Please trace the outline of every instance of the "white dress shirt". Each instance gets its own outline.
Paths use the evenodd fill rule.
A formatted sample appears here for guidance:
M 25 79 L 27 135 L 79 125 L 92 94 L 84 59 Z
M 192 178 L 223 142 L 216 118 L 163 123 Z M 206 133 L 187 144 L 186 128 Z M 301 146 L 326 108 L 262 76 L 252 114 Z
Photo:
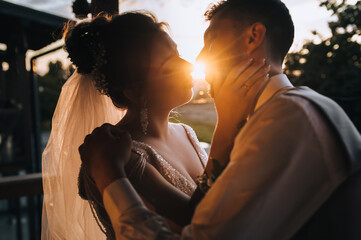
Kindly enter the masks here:
M 344 153 L 340 146 L 339 140 L 334 134 L 317 108 L 309 101 L 301 97 L 282 94 L 278 94 L 268 99 L 263 98 L 262 103 L 248 122 L 236 137 L 229 164 L 196 208 L 191 224 L 185 227 L 181 236 L 171 232 L 163 218 L 147 209 L 127 179 L 119 179 L 106 188 L 103 197 L 105 207 L 111 219 L 117 239 L 276 239 L 289 239 L 322 204 L 347 176 L 344 161 Z M 281 74 L 270 78 L 273 82 L 278 83 L 282 80 L 288 86 L 292 86 L 285 75 Z M 269 91 L 278 91 L 284 84 Z M 266 88 L 272 88 L 272 84 Z

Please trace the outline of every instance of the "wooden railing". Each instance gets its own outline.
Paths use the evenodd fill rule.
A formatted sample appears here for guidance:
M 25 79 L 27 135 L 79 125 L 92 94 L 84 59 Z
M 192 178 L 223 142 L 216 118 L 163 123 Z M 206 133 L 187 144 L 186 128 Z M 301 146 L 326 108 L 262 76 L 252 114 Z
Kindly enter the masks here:
M 42 182 L 42 177 L 41 173 L 33 173 L 35 174 L 30 174 L 14 176 L 4 177 L 0 177 L 0 199 L 15 198 L 25 196 L 38 195 L 43 193 Z

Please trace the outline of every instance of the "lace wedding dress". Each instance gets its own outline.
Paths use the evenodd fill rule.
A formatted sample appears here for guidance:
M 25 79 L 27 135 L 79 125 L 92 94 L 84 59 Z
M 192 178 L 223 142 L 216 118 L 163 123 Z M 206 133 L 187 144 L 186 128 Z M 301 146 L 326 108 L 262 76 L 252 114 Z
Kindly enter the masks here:
M 189 196 L 191 196 L 196 188 L 195 182 L 191 181 L 182 174 L 179 171 L 172 167 L 170 163 L 165 159 L 151 146 L 145 143 L 138 141 L 133 140 L 133 152 L 136 152 L 140 157 L 139 161 L 143 163 L 148 162 L 153 164 L 153 165 L 165 179 L 169 182 L 174 186 Z M 195 133 L 192 128 L 184 124 L 179 124 L 183 126 L 186 132 L 189 139 L 197 153 L 203 168 L 205 168 L 207 161 L 208 157 L 206 152 L 200 145 Z

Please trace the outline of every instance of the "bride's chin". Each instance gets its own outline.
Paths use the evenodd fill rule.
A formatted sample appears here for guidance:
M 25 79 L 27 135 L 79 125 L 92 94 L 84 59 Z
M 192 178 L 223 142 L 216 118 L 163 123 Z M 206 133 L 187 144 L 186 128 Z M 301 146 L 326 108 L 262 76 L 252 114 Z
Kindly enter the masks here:
M 191 88 L 188 92 L 188 97 L 185 103 L 187 103 L 191 101 L 193 97 L 193 88 Z
M 183 101 L 176 107 L 182 106 L 188 103 L 192 100 L 193 94 L 193 89 L 191 88 L 192 89 L 187 89 L 187 91 L 183 98 Z

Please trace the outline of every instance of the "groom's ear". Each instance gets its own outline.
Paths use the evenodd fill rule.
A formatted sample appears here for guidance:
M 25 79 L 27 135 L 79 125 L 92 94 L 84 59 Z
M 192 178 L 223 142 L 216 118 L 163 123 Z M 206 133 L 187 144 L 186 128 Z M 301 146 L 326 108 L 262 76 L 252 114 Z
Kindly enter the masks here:
M 248 32 L 248 50 L 250 54 L 252 52 L 261 46 L 265 39 L 266 33 L 266 28 L 262 23 L 258 22 L 256 22 L 249 27 Z

